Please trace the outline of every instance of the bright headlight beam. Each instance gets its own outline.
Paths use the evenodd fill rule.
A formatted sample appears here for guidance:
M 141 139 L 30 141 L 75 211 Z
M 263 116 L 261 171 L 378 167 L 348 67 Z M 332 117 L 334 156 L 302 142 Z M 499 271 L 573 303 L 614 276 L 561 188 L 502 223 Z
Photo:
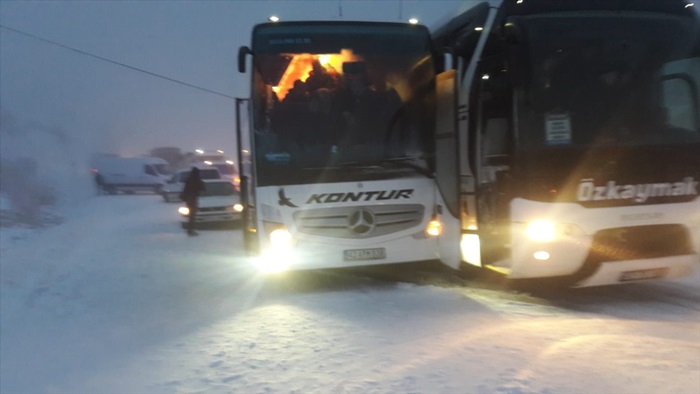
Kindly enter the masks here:
M 273 254 L 271 255 L 265 255 L 260 257 L 255 263 L 256 268 L 261 272 L 266 273 L 277 273 L 285 271 L 289 268 L 289 263 L 283 258 L 279 256 Z
M 539 242 L 550 242 L 554 240 L 556 236 L 555 229 L 555 224 L 552 222 L 542 220 L 544 221 L 537 221 L 529 223 L 526 230 L 526 234 L 528 238 L 534 241 Z
M 290 247 L 292 242 L 292 237 L 288 230 L 284 229 L 274 229 L 270 234 L 270 245 L 276 249 L 286 249 Z
M 536 251 L 538 252 L 534 252 L 533 257 L 537 260 L 544 261 L 549 260 L 550 256 L 550 253 L 546 251 Z
M 440 235 L 442 231 L 442 224 L 439 220 L 435 219 L 430 221 L 430 222 L 426 228 L 426 233 L 427 235 L 435 237 Z
M 269 247 L 262 251 L 261 255 L 257 262 L 257 268 L 262 272 L 280 272 L 288 269 L 293 258 L 292 241 L 292 237 L 289 231 L 284 228 L 277 228 L 269 233 L 270 244 Z

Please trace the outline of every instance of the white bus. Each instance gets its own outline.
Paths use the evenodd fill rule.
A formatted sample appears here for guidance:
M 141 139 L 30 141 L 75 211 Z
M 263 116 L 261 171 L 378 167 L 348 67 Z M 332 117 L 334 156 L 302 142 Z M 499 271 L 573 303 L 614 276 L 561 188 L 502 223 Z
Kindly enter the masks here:
M 700 246 L 700 47 L 700 25 L 692 2 L 679 0 L 505 0 L 497 6 L 484 2 L 445 21 L 431 31 L 436 52 L 438 110 L 436 180 L 445 205 L 439 258 L 451 266 L 465 263 L 498 271 L 512 278 L 551 278 L 573 286 L 591 286 L 687 275 L 698 265 Z
M 273 270 L 333 268 L 396 263 L 437 259 L 440 225 L 437 219 L 442 202 L 436 192 L 434 176 L 435 164 L 435 77 L 429 30 L 425 26 L 397 23 L 332 21 L 328 22 L 284 22 L 260 24 L 253 29 L 251 47 L 242 47 L 239 53 L 239 71 L 251 73 L 250 126 L 239 129 L 238 140 L 242 193 L 246 207 L 244 229 L 247 247 L 261 268 Z M 248 101 L 241 99 L 238 103 L 239 112 Z

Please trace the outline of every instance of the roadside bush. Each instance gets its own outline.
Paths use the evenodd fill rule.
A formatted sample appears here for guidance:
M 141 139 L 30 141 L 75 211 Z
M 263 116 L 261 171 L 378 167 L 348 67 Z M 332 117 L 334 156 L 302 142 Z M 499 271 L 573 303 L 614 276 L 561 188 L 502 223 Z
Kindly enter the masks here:
M 42 183 L 37 175 L 37 164 L 35 160 L 28 158 L 20 158 L 14 160 L 0 159 L 0 192 L 9 202 L 9 207 L 3 207 L 0 217 L 0 226 L 9 226 L 21 224 L 32 226 L 40 226 L 48 223 L 55 223 L 57 219 L 54 215 L 47 213 L 47 208 L 55 205 L 57 201 L 55 189 Z

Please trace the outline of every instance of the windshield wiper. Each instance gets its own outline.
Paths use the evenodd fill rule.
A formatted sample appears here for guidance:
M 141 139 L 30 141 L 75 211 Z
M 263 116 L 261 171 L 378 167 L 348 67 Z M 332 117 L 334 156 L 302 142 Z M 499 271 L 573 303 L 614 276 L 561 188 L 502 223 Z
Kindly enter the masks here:
M 411 169 L 429 178 L 434 178 L 434 173 L 428 169 L 420 166 L 412 162 L 415 158 L 413 157 L 397 157 L 395 158 L 390 158 L 378 160 L 351 162 L 346 162 L 338 164 L 342 168 L 379 168 L 383 169 L 404 168 Z

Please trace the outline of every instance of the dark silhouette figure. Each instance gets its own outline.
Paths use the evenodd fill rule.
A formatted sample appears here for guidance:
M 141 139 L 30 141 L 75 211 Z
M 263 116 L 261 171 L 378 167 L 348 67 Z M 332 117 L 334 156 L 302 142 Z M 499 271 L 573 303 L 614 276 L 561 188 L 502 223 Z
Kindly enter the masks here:
M 195 235 L 197 234 L 195 230 L 196 217 L 198 210 L 198 200 L 201 192 L 205 190 L 205 184 L 201 178 L 199 169 L 197 167 L 193 167 L 185 181 L 184 188 L 180 198 L 186 203 L 189 210 L 189 214 L 187 226 L 187 231 L 188 235 Z
M 284 100 L 286 101 L 307 102 L 309 99 L 309 92 L 307 86 L 304 82 L 300 80 L 296 80 L 292 88 L 288 92 Z
M 312 69 L 309 74 L 309 76 L 305 82 L 308 93 L 312 93 L 323 88 L 330 89 L 334 89 L 336 86 L 336 82 L 334 76 L 326 70 L 324 66 L 316 59 L 312 64 Z
M 394 88 L 388 89 L 384 80 L 378 80 L 373 84 L 364 62 L 345 62 L 344 66 L 345 74 L 344 82 L 337 95 L 337 106 L 342 115 L 346 138 L 344 142 L 349 145 L 356 145 L 371 144 L 384 141 L 388 134 L 392 125 L 392 120 L 402 105 L 402 100 Z
M 95 171 L 95 181 L 97 189 L 97 194 L 100 195 L 106 194 L 104 178 L 99 171 Z
M 274 111 L 271 119 L 273 127 L 276 131 L 281 145 L 284 149 L 289 149 L 290 146 L 300 144 L 304 133 L 308 128 L 310 113 L 308 106 L 309 104 L 310 96 L 306 85 L 303 81 L 297 80 L 294 85 Z

